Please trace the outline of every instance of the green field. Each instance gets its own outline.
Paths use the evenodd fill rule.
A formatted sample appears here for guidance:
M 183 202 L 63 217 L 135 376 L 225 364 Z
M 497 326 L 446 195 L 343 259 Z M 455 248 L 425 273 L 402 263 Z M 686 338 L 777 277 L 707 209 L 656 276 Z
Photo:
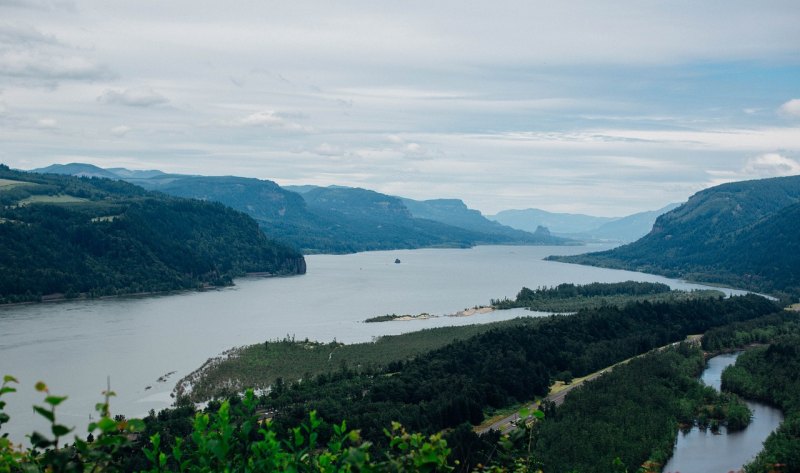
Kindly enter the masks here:
M 176 388 L 177 395 L 188 393 L 187 385 L 191 385 L 191 399 L 199 402 L 223 395 L 242 391 L 246 388 L 264 389 L 273 384 L 278 378 L 294 383 L 298 378 L 339 371 L 344 367 L 351 370 L 365 370 L 386 365 L 392 362 L 409 359 L 442 347 L 457 340 L 463 340 L 496 328 L 532 323 L 530 319 L 524 318 L 488 324 L 435 328 L 394 336 L 381 337 L 373 342 L 346 345 L 334 342 L 324 343 L 309 341 L 282 340 L 235 348 L 216 358 L 210 359 L 203 366 L 180 381 Z
M 61 204 L 80 203 L 89 202 L 88 199 L 73 196 L 65 194 L 60 194 L 58 195 L 34 195 L 19 201 L 17 205 L 23 206 L 38 203 L 48 203 Z
M 9 189 L 21 186 L 36 186 L 37 184 L 29 182 L 5 179 L 0 178 L 0 191 Z

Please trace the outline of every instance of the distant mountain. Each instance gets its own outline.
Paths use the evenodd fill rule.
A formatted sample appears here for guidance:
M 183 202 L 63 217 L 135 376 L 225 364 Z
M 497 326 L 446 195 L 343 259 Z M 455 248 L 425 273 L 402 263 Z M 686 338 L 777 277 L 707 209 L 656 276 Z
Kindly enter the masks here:
M 390 222 L 398 222 L 413 219 L 412 214 L 399 198 L 360 188 L 330 187 L 316 188 L 304 193 L 302 197 L 310 207 L 324 213 L 337 213 L 350 218 Z
M 32 172 L 65 175 L 79 177 L 96 177 L 114 179 L 118 179 L 121 177 L 111 171 L 90 164 L 80 163 L 72 163 L 68 164 L 55 164 L 42 168 L 32 170 Z
M 658 216 L 675 208 L 681 204 L 671 204 L 657 210 L 641 212 L 623 217 L 598 217 L 580 214 L 552 213 L 537 209 L 517 210 L 509 210 L 501 212 L 491 218 L 499 222 L 516 222 L 508 225 L 517 228 L 534 228 L 539 225 L 546 226 L 557 236 L 580 241 L 597 241 L 632 242 L 649 233 Z
M 593 230 L 607 223 L 617 220 L 619 218 L 601 217 L 580 214 L 560 213 L 555 213 L 533 208 L 521 210 L 505 210 L 487 218 L 516 229 L 533 232 L 540 226 L 547 227 L 553 234 L 579 234 Z
M 636 242 L 607 251 L 568 257 L 550 257 L 554 260 L 650 272 L 672 276 L 726 284 L 764 291 L 800 293 L 800 176 L 786 177 L 730 183 L 706 189 L 692 196 L 688 202 L 658 218 L 651 232 Z
M 106 170 L 123 179 L 146 179 L 165 175 L 165 173 L 159 170 L 131 170 L 124 168 L 108 168 Z
M 506 233 L 490 222 L 481 228 L 477 225 L 463 225 L 463 214 L 474 212 L 482 219 L 479 212 L 467 209 L 461 202 L 460 214 L 448 218 L 443 216 L 450 204 L 442 203 L 425 204 L 379 193 L 369 190 L 336 186 L 332 187 L 312 189 L 302 195 L 310 209 L 325 215 L 343 215 L 353 223 L 365 228 L 389 228 L 384 225 L 391 225 L 396 229 L 411 229 L 413 234 L 419 234 L 421 238 L 428 239 L 435 237 L 434 242 L 433 246 L 440 246 L 435 240 L 441 238 L 470 246 L 476 244 L 568 244 L 567 240 L 558 238 L 541 231 L 536 235 L 509 229 Z M 409 209 L 409 204 L 418 211 L 424 206 L 427 210 L 416 215 Z M 421 218 L 423 214 L 430 218 Z
M 307 253 L 344 253 L 370 250 L 429 247 L 468 247 L 479 244 L 563 244 L 567 241 L 542 232 L 538 234 L 492 232 L 486 233 L 433 220 L 415 217 L 399 198 L 364 189 L 341 187 L 294 186 L 301 194 L 282 188 L 272 181 L 230 176 L 213 177 L 167 174 L 156 171 L 132 171 L 115 168 L 112 176 L 146 188 L 181 197 L 219 202 L 246 213 L 255 219 L 268 236 Z M 92 168 L 110 172 L 90 165 L 72 164 L 65 167 L 48 167 L 63 173 L 84 172 Z
M 285 186 L 281 186 L 283 189 L 300 194 L 304 194 L 312 190 L 322 188 L 325 186 L 307 185 L 287 185 Z M 327 188 L 340 188 L 340 189 L 349 187 L 344 186 L 330 185 L 332 186 L 327 186 Z
M 208 284 L 229 284 L 234 277 L 250 272 L 268 273 L 274 275 L 301 274 L 305 272 L 305 263 L 301 254 L 266 238 L 252 218 L 219 204 L 178 198 L 150 192 L 123 181 L 14 171 L 0 164 L 0 178 L 16 185 L 7 185 L 0 189 L 0 303 L 34 300 L 54 293 L 70 297 L 82 294 L 96 296 L 195 288 Z M 76 167 L 75 172 L 85 172 L 86 168 Z
M 432 220 L 465 229 L 491 235 L 501 235 L 519 242 L 541 243 L 549 237 L 555 242 L 557 239 L 551 235 L 544 235 L 542 230 L 538 228 L 532 233 L 513 228 L 488 219 L 477 210 L 468 208 L 464 202 L 458 199 L 439 199 L 419 201 L 401 197 L 402 202 L 414 217 Z
M 576 234 L 569 235 L 571 238 L 580 239 L 623 242 L 626 243 L 634 241 L 644 236 L 650 232 L 657 218 L 663 214 L 678 207 L 680 204 L 674 203 L 657 210 L 636 213 L 604 224 L 597 228 L 588 231 L 582 234 Z
M 300 195 L 286 190 L 271 181 L 230 176 L 221 176 L 217 177 L 162 174 L 147 178 L 123 178 L 128 182 L 135 184 L 150 190 L 155 190 L 180 197 L 219 202 L 246 213 L 258 221 L 265 222 L 276 220 L 296 221 L 305 219 L 308 213 L 305 202 Z

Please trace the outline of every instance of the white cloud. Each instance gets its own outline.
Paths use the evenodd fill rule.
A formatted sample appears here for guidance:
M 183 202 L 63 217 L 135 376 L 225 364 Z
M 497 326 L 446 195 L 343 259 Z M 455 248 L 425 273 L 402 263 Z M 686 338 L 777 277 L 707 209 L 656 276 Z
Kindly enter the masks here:
M 779 111 L 784 115 L 794 117 L 800 117 L 800 99 L 791 99 L 780 106 Z
M 341 149 L 337 146 L 329 144 L 330 143 L 325 142 L 316 147 L 313 151 L 317 154 L 325 156 L 334 156 L 341 155 L 342 153 Z
M 249 114 L 238 121 L 238 124 L 244 126 L 251 126 L 262 127 L 289 132 L 301 133 L 305 133 L 313 131 L 312 127 L 307 127 L 286 118 L 290 118 L 302 117 L 302 114 L 286 113 L 277 112 L 273 110 L 266 110 Z
M 52 118 L 42 118 L 37 121 L 37 125 L 39 128 L 52 129 L 56 128 L 58 125 L 58 121 Z
M 127 126 L 123 125 L 119 125 L 110 129 L 110 133 L 115 136 L 119 137 L 123 137 L 124 136 L 131 131 L 131 128 Z
M 770 177 L 794 175 L 800 174 L 800 163 L 792 159 L 777 153 L 766 153 L 748 160 L 742 170 L 746 176 L 759 177 Z
M 147 107 L 159 105 L 169 102 L 167 98 L 149 87 L 140 87 L 136 88 L 130 88 L 123 90 L 108 89 L 102 94 L 96 99 L 103 103 L 139 107 Z

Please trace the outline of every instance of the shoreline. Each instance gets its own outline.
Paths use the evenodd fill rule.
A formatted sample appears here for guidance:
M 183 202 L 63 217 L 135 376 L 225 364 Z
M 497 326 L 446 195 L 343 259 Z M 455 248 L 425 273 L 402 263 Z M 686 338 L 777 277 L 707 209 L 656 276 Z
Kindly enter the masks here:
M 62 293 L 57 293 L 44 295 L 38 300 L 16 302 L 0 303 L 0 308 L 24 306 L 30 305 L 59 303 L 77 301 L 118 299 L 123 298 L 137 298 L 159 296 L 175 295 L 192 292 L 203 292 L 228 288 L 236 286 L 235 279 L 260 279 L 299 276 L 303 274 L 277 274 L 266 272 L 250 272 L 233 278 L 231 284 L 221 285 L 214 285 L 206 283 L 199 287 L 180 289 L 182 288 L 160 291 L 147 291 L 104 295 L 93 297 L 88 295 L 88 293 L 83 293 L 74 297 L 68 297 Z
M 402 315 L 388 314 L 384 316 L 380 316 L 369 318 L 363 321 L 363 323 L 376 323 L 400 321 L 426 320 L 443 317 L 466 317 L 491 313 L 501 309 L 496 309 L 491 306 L 481 306 L 462 310 L 451 314 L 437 315 L 433 315 L 426 312 L 415 315 L 408 314 Z

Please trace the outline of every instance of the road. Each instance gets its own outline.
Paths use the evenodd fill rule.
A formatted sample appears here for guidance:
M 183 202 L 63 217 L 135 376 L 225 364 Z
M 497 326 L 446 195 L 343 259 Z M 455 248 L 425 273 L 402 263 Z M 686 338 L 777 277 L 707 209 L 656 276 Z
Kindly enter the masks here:
M 557 406 L 562 404 L 567 394 L 572 390 L 580 386 L 584 383 L 595 379 L 610 371 L 616 366 L 626 363 L 633 359 L 646 355 L 647 353 L 633 357 L 606 368 L 575 381 L 571 384 L 564 387 L 558 391 L 550 394 L 543 399 L 542 402 L 551 401 Z M 476 433 L 480 435 L 492 430 L 497 430 L 504 434 L 512 430 L 516 427 L 515 422 L 520 417 L 516 412 L 489 425 L 475 430 Z M 701 335 L 689 335 L 685 341 L 692 344 L 699 344 L 702 337 Z M 660 351 L 670 347 L 678 345 L 679 341 L 655 349 L 652 351 Z M 538 408 L 540 402 L 535 402 L 526 407 L 532 410 Z

